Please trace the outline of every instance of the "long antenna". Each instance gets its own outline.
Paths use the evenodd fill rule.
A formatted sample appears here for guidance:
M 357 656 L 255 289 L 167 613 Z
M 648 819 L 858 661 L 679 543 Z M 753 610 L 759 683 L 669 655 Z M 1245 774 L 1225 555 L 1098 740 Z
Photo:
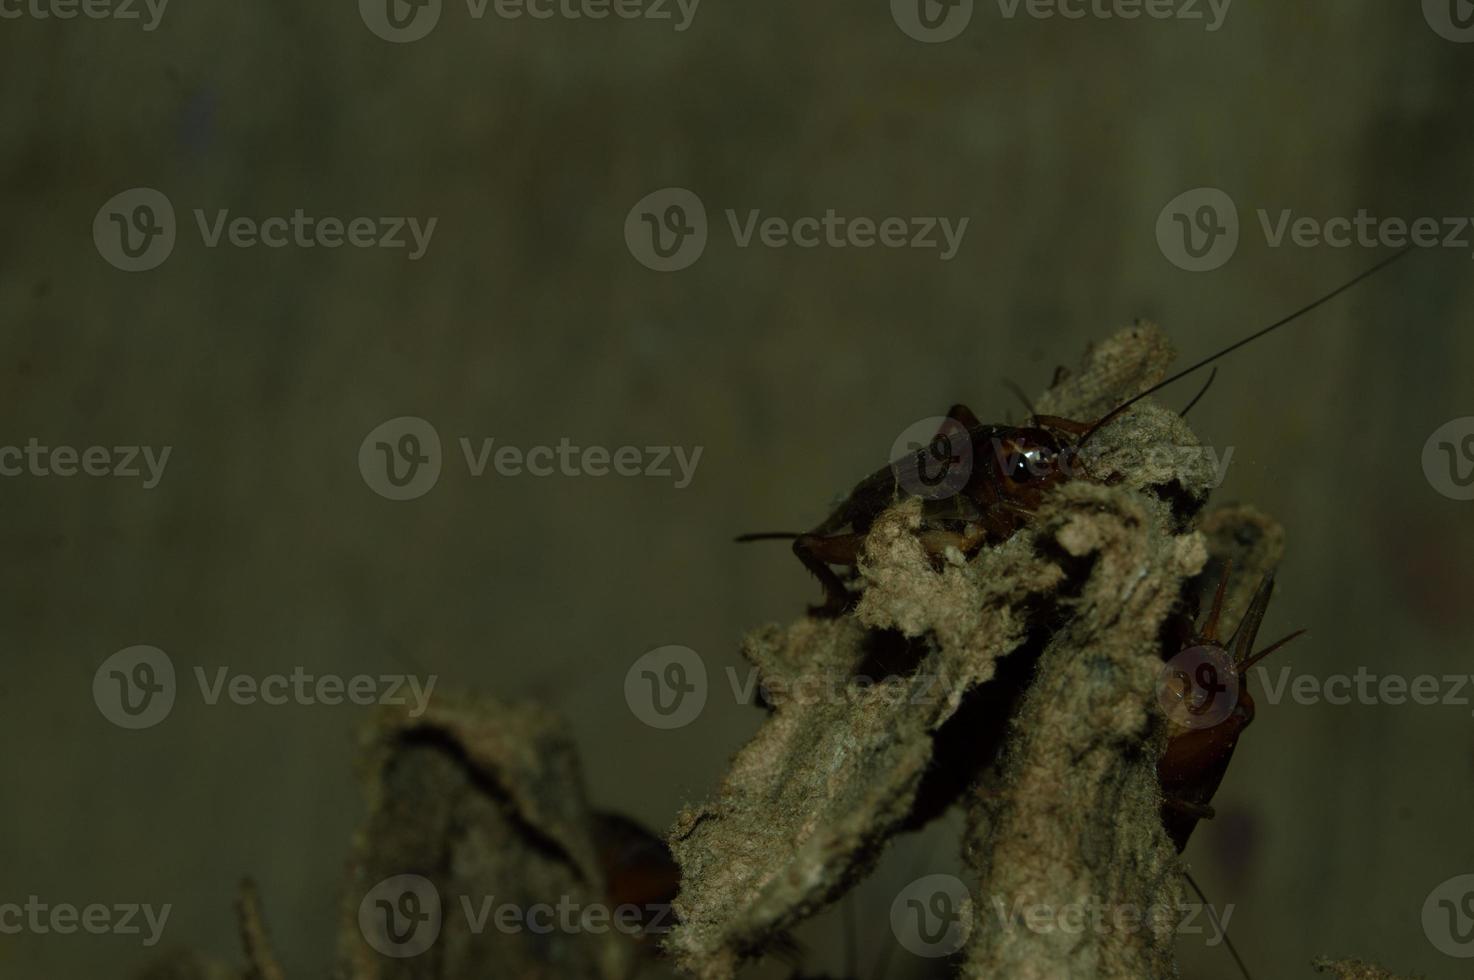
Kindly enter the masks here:
M 1224 943 L 1246 980 L 1252 980 L 1252 976 L 1243 960 L 1233 944 L 1213 907 L 1200 887 L 1187 870 L 1183 868 L 1183 875 L 1204 905 L 1206 911 L 1214 925 L 1219 931 Z
M 1295 311 L 1206 358 L 1195 363 L 1122 403 L 1094 424 L 1081 438 L 1077 446 L 1083 446 L 1096 432 L 1138 401 L 1240 348 L 1302 317 L 1391 265 L 1411 252 L 1413 248 L 1407 247 L 1380 261 L 1343 284 Z

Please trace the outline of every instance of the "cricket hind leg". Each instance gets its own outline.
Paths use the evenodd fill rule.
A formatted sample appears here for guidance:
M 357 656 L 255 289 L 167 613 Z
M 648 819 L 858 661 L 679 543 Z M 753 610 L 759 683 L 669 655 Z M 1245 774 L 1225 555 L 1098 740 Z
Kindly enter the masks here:
M 848 611 L 854 603 L 854 598 L 842 579 L 831 565 L 855 565 L 865 536 L 859 533 L 827 535 L 812 534 L 799 535 L 793 542 L 793 552 L 810 572 L 818 578 L 824 591 L 825 599 L 824 604 L 808 607 L 811 615 L 830 618 L 836 617 Z

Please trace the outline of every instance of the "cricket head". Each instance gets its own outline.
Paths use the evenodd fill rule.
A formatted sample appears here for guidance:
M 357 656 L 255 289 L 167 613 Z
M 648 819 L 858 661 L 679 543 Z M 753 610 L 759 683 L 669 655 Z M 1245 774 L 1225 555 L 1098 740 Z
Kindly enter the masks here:
M 1004 498 L 1024 507 L 1034 507 L 1045 492 L 1065 481 L 1071 476 L 1067 447 L 1056 434 L 1042 426 L 1022 427 L 990 427 L 984 437 L 987 445 L 976 448 L 988 461 L 998 487 Z

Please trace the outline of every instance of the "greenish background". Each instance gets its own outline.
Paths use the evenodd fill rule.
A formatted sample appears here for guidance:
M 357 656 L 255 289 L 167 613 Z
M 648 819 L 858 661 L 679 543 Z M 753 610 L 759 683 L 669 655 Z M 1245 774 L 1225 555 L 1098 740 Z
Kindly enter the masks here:
M 152 643 L 188 669 L 437 672 L 442 687 L 550 699 L 572 719 L 595 800 L 664 827 L 680 805 L 708 793 L 761 714 L 715 693 L 700 719 L 676 733 L 645 727 L 624 704 L 623 676 L 636 657 L 665 643 L 699 650 L 720 693 L 746 628 L 794 616 L 818 589 L 783 547 L 733 547 L 733 532 L 815 522 L 832 496 L 883 461 L 903 427 L 965 399 L 987 418 L 1017 411 L 1003 379 L 1037 390 L 1092 339 L 1139 316 L 1161 321 L 1186 357 L 1203 354 L 1313 297 L 1375 259 L 1366 248 L 1268 248 L 1255 213 L 1474 216 L 1474 48 L 1436 35 L 1416 2 L 1235 3 L 1216 33 L 1197 22 L 1007 18 L 981 1 L 962 37 L 931 46 L 905 36 L 884 3 L 703 2 L 684 33 L 667 22 L 473 19 L 455 2 L 423 41 L 391 45 L 368 31 L 353 4 L 173 4 L 152 33 L 131 21 L 0 20 L 5 233 L 0 239 L 0 444 L 173 445 L 165 480 L 0 478 L 0 746 L 0 901 L 173 903 L 165 942 L 235 960 L 234 882 L 255 875 L 290 975 L 325 975 L 348 839 L 363 811 L 350 766 L 361 708 L 207 706 L 185 695 L 162 726 L 130 733 L 108 724 L 91 700 L 92 673 L 116 649 Z M 1252 500 L 1287 525 L 1289 549 L 1265 635 L 1312 627 L 1279 661 L 1305 674 L 1469 671 L 1473 506 L 1435 493 L 1420 462 L 1433 429 L 1473 412 L 1470 247 L 1418 254 L 1295 328 L 1233 356 L 1194 419 L 1205 440 L 1236 451 L 1220 500 Z M 1468 970 L 1430 945 L 1419 918 L 1430 888 L 1474 868 L 1474 723 L 1469 707 L 1268 705 L 1187 855 L 1260 976 L 1302 977 L 1320 952 L 1362 955 L 1439 979 Z M 452 455 L 437 488 L 414 502 L 388 502 L 366 488 L 355 459 L 366 432 L 399 414 L 431 420 L 448 446 L 461 434 L 517 444 L 704 446 L 693 486 L 648 479 L 470 478 Z M 241 214 L 438 216 L 428 255 L 411 263 L 402 251 L 204 248 L 187 215 L 195 207 Z M 774 213 L 969 217 L 962 251 L 736 248 L 721 211 Z M 127 275 L 101 260 L 90 227 L 104 200 L 138 185 L 163 190 L 181 216 L 179 245 L 159 269 Z M 649 272 L 625 249 L 623 221 L 636 200 L 666 185 L 694 190 L 713 220 L 701 261 L 678 273 Z M 1244 223 L 1239 251 L 1220 270 L 1188 274 L 1164 259 L 1154 226 L 1168 200 L 1201 185 L 1229 192 Z M 0 976 L 122 977 L 157 953 L 125 937 L 0 936 Z M 910 877 L 948 862 L 909 841 L 859 893 L 866 959 L 886 942 L 889 899 Z M 1234 977 L 1228 956 L 1186 940 L 1189 976 Z M 839 969 L 833 916 L 808 932 L 817 968 Z

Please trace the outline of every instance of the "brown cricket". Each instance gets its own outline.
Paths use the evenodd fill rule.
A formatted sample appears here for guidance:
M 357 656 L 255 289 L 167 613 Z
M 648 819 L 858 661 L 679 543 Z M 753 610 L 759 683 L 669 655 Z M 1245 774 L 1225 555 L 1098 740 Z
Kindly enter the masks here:
M 1403 249 L 1299 309 L 1131 397 L 1092 422 L 1034 414 L 1032 426 L 984 424 L 964 404 L 953 405 L 930 442 L 862 479 L 828 517 L 807 532 L 761 532 L 737 536 L 739 542 L 778 539 L 791 540 L 794 554 L 822 584 L 826 601 L 810 610 L 814 615 L 839 616 L 852 607 L 854 598 L 833 566 L 855 566 L 872 523 L 886 510 L 905 498 L 920 497 L 923 502 L 922 544 L 933 557 L 954 546 L 968 557 L 985 544 L 997 544 L 1031 521 L 1045 493 L 1071 478 L 1093 479 L 1082 451 L 1092 437 L 1139 401 L 1277 329 L 1295 321 L 1408 254 Z

